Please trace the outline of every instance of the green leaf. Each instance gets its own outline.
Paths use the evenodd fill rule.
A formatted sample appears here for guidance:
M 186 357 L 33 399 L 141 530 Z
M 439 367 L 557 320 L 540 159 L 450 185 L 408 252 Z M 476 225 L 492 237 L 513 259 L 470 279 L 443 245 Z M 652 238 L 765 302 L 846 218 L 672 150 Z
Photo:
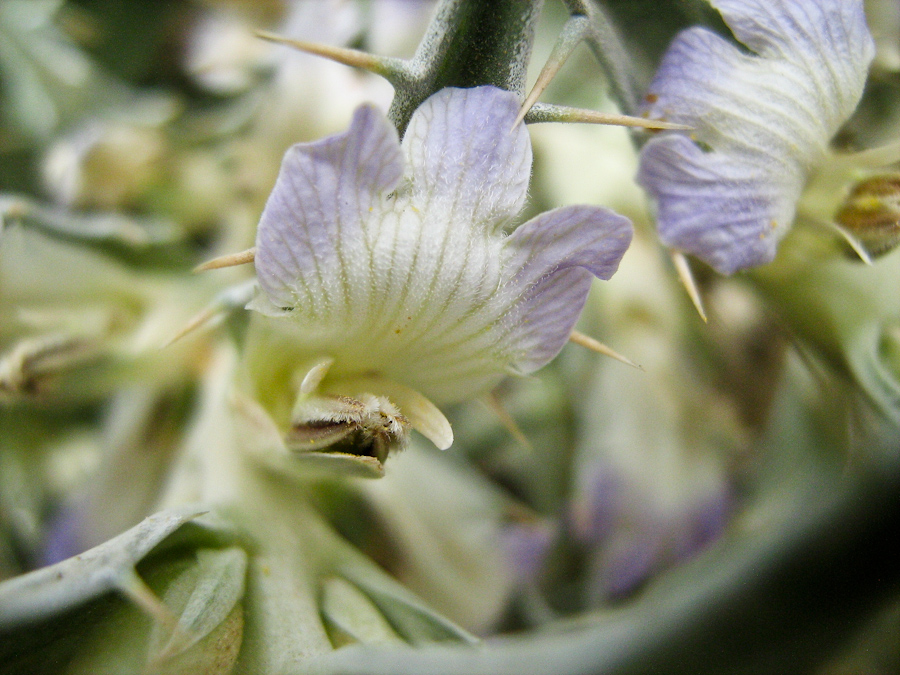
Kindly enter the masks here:
M 194 526 L 190 521 L 200 515 L 197 510 L 189 508 L 158 513 L 114 539 L 71 559 L 0 583 L 0 674 L 112 673 L 141 673 L 151 658 L 155 661 L 151 672 L 230 672 L 207 665 L 234 661 L 242 637 L 243 614 L 239 601 L 243 592 L 245 561 L 244 553 L 233 549 L 195 551 L 197 546 L 220 546 L 231 537 L 229 532 L 205 525 Z M 156 664 L 202 663 L 203 668 L 160 670 Z M 179 637 L 173 642 L 169 637 L 174 629 Z M 151 646 L 150 634 L 158 635 Z M 164 595 L 165 604 L 157 598 Z
M 155 653 L 160 661 L 182 655 L 206 638 L 231 615 L 244 593 L 247 568 L 247 553 L 241 548 L 232 547 L 223 549 L 202 549 L 196 552 L 196 564 L 191 566 L 190 574 L 185 574 L 169 584 L 162 599 L 168 608 L 183 607 L 179 616 L 177 628 L 173 631 L 167 631 L 159 624 L 155 624 L 151 640 L 151 654 Z
M 118 603 L 104 618 L 82 631 L 81 643 L 66 671 L 72 675 L 117 675 L 121 673 L 152 673 L 156 675 L 173 675 L 185 673 L 200 673 L 215 675 L 230 673 L 238 656 L 242 641 L 244 617 L 242 602 L 247 558 L 243 551 L 235 548 L 194 550 L 176 547 L 146 560 L 140 567 L 142 575 L 147 579 L 147 588 L 162 600 L 166 616 L 153 616 L 134 604 Z M 73 622 L 77 631 L 81 622 Z
M 381 612 L 385 615 L 395 631 L 409 643 L 415 645 L 438 642 L 460 642 L 471 645 L 479 643 L 476 638 L 430 608 L 399 584 L 388 577 L 380 579 L 368 574 L 362 575 L 348 575 L 368 596 Z
M 186 523 L 203 513 L 194 509 L 184 509 L 154 514 L 126 532 L 84 553 L 59 563 L 12 579 L 0 584 L 0 631 L 7 631 L 22 626 L 35 623 L 79 606 L 105 593 L 121 588 L 124 580 L 138 562 L 167 537 Z
M 343 579 L 336 577 L 325 580 L 322 584 L 322 612 L 332 642 L 336 647 L 355 642 L 367 644 L 388 644 L 402 641 L 382 613 L 360 589 Z

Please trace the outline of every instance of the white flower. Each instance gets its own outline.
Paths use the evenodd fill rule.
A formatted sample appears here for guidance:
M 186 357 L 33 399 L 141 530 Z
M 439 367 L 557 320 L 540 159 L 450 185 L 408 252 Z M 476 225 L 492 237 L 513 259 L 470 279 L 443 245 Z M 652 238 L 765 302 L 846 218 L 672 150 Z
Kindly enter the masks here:
M 632 231 L 628 219 L 596 206 L 569 206 L 540 215 L 508 234 L 505 229 L 524 205 L 531 167 L 531 143 L 523 123 L 512 128 L 520 103 L 514 94 L 492 87 L 441 90 L 414 113 L 402 145 L 393 126 L 372 106 L 359 107 L 348 132 L 289 149 L 257 234 L 256 267 L 261 290 L 250 307 L 267 316 L 257 349 L 269 370 L 266 383 L 257 385 L 261 401 L 275 396 L 266 387 L 293 387 L 300 400 L 291 409 L 291 424 L 310 424 L 310 413 L 322 407 L 307 400 L 313 394 L 357 399 L 364 394 L 379 397 L 377 407 L 384 411 L 387 397 L 414 426 L 443 448 L 453 440 L 449 427 L 434 405 L 460 401 L 495 386 L 507 373 L 530 373 L 550 361 L 563 347 L 583 306 L 593 277 L 610 278 L 629 244 Z M 348 420 L 343 412 L 321 420 L 318 426 L 354 423 L 354 429 L 372 436 L 371 422 Z M 388 428 L 398 419 L 392 411 L 385 420 Z

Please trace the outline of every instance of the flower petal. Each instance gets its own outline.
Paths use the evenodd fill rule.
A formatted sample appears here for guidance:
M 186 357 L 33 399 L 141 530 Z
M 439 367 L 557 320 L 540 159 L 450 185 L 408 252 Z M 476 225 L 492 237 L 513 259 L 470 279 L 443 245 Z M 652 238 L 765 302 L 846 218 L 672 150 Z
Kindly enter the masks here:
M 279 308 L 322 305 L 327 306 L 343 293 L 345 257 L 354 257 L 353 248 L 363 241 L 362 224 L 383 193 L 393 188 L 402 175 L 403 163 L 396 131 L 380 111 L 371 106 L 361 106 L 355 113 L 349 131 L 315 142 L 294 145 L 286 154 L 275 186 L 262 215 L 257 235 L 255 265 L 260 284 L 266 296 L 254 300 L 253 308 L 268 314 L 277 314 Z
M 566 342 L 586 300 L 593 276 L 608 280 L 615 271 L 632 238 L 632 226 L 628 219 L 604 208 L 591 206 L 568 206 L 542 214 L 519 227 L 507 240 L 507 249 L 511 254 L 508 264 L 512 274 L 511 287 L 519 289 L 520 301 L 506 320 L 513 326 L 512 337 L 516 357 L 512 365 L 522 373 L 534 372 L 557 355 Z
M 665 244 L 697 255 L 724 273 L 768 262 L 774 257 L 776 244 L 793 220 L 795 204 L 810 172 L 823 157 L 829 141 L 858 104 L 874 50 L 860 0 L 717 0 L 713 2 L 737 38 L 756 53 L 747 54 L 707 29 L 692 28 L 680 34 L 668 51 L 649 89 L 647 115 L 693 126 L 692 138 L 704 146 L 689 148 L 686 135 L 665 134 L 650 141 L 643 150 L 638 180 L 659 202 L 659 233 Z
M 524 124 L 513 125 L 521 104 L 516 94 L 494 87 L 485 86 L 469 89 L 445 88 L 426 100 L 413 115 L 403 141 L 403 147 L 418 209 L 438 208 L 448 213 L 452 223 L 474 223 L 490 230 L 515 216 L 523 206 L 529 181 L 532 158 L 530 141 Z
M 657 199 L 660 237 L 664 244 L 695 254 L 723 274 L 759 265 L 774 258 L 778 241 L 793 220 L 795 205 L 802 189 L 800 180 L 789 180 L 790 173 L 769 170 L 765 165 L 745 161 L 725 153 L 705 153 L 687 137 L 673 136 L 656 142 L 643 150 L 640 178 Z

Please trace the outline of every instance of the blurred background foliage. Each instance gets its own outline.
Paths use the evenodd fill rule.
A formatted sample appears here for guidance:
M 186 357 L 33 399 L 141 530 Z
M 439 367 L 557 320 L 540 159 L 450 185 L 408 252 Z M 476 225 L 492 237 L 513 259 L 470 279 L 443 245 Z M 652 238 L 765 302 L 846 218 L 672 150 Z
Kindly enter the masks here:
M 253 245 L 257 221 L 288 146 L 344 129 L 358 102 L 390 107 L 392 88 L 373 76 L 260 41 L 255 29 L 409 58 L 426 29 L 434 4 L 409 0 L 163 0 L 146 4 L 98 0 L 0 0 L 0 579 L 8 579 L 0 596 L 0 673 L 202 672 L 493 673 L 809 672 L 823 675 L 900 672 L 900 558 L 893 548 L 900 526 L 900 255 L 891 252 L 867 267 L 838 253 L 834 241 L 809 228 L 795 228 L 773 265 L 729 279 L 696 266 L 710 321 L 701 322 L 655 239 L 649 205 L 632 180 L 641 135 L 610 128 L 534 124 L 535 163 L 527 215 L 572 202 L 602 203 L 633 219 L 637 236 L 616 277 L 593 293 L 579 327 L 642 365 L 640 371 L 571 346 L 535 378 L 509 380 L 489 398 L 450 410 L 456 441 L 445 454 L 419 443 L 387 461 L 385 478 L 364 480 L 351 459 L 326 466 L 270 455 L 269 431 L 239 392 L 247 269 L 191 275 L 196 263 Z M 636 91 L 646 85 L 665 47 L 679 29 L 699 22 L 728 34 L 717 13 L 701 0 L 596 2 L 623 38 Z M 897 139 L 900 122 L 900 18 L 893 0 L 867 2 L 880 50 L 863 102 L 838 142 L 857 149 Z M 588 47 L 580 45 L 541 100 L 613 111 L 612 88 Z M 527 82 L 533 82 L 566 19 L 581 3 L 547 1 L 539 18 Z M 117 537 L 116 556 L 96 557 L 53 578 L 19 576 Z M 212 323 L 163 348 L 201 312 Z M 198 501 L 207 513 L 176 511 Z

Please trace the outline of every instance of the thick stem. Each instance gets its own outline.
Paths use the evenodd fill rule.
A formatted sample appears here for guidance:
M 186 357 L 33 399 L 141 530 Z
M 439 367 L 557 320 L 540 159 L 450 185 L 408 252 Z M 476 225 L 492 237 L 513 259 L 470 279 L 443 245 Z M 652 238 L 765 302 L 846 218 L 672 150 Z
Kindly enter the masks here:
M 524 95 L 526 71 L 533 44 L 535 24 L 544 0 L 442 0 L 415 55 L 408 65 L 408 77 L 397 84 L 397 92 L 388 115 L 402 135 L 414 110 L 430 95 L 445 87 L 472 87 L 482 85 L 492 85 Z

